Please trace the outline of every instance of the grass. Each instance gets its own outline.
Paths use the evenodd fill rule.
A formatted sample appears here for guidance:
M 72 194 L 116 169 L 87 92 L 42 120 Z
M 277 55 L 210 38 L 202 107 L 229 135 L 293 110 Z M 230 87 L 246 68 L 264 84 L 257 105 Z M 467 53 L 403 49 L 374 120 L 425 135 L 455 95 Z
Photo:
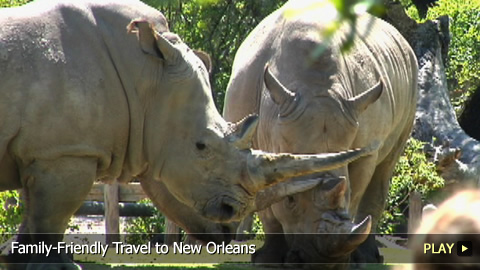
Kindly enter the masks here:
M 173 270 L 185 270 L 189 269 L 212 270 L 266 270 L 285 269 L 280 267 L 271 267 L 271 268 L 255 266 L 250 264 L 241 265 L 239 264 L 209 264 L 205 265 L 201 264 L 165 264 L 149 265 L 127 264 L 113 264 L 109 265 L 101 264 L 84 264 L 80 263 L 83 267 L 83 269 L 94 270 L 105 270 L 109 269 L 118 270 L 132 270 L 136 269 L 143 270 L 162 270 L 166 269 Z M 365 266 L 364 270 L 388 270 L 395 266 L 392 264 L 373 264 Z
M 173 270 L 195 269 L 214 270 L 266 270 L 285 269 L 280 267 L 269 267 L 271 268 L 255 266 L 250 264 L 209 264 L 205 265 L 201 264 L 164 264 L 150 265 L 128 264 L 112 264 L 108 265 L 102 264 L 90 264 L 92 263 L 84 264 L 80 263 L 83 269 L 94 270 L 105 270 L 109 269 L 118 270 L 132 270 L 136 269 L 143 270 L 162 270 L 166 269 Z M 391 269 L 393 265 L 383 264 L 373 264 L 371 265 L 367 265 L 363 270 L 386 270 Z
M 173 270 L 194 269 L 201 269 L 210 270 L 214 269 L 223 270 L 246 270 L 253 269 L 258 270 L 263 269 L 250 265 L 246 264 L 243 266 L 239 265 L 223 264 L 194 264 L 196 263 L 188 264 L 157 264 L 153 265 L 149 264 L 144 265 L 140 264 L 108 264 L 84 263 L 80 263 L 81 266 L 83 266 L 83 269 L 96 270 L 105 270 L 109 269 L 120 270 L 124 269 L 129 270 L 139 269 L 142 270 L 156 270 L 169 269 Z

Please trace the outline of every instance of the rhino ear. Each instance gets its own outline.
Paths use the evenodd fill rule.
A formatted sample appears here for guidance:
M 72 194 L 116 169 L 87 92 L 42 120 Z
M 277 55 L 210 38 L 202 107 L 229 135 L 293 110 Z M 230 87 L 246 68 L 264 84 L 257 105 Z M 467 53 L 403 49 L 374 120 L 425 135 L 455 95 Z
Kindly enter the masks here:
M 361 94 L 353 98 L 347 100 L 347 102 L 351 104 L 352 107 L 357 113 L 358 114 L 362 113 L 365 109 L 367 109 L 369 105 L 375 102 L 381 95 L 383 91 L 383 84 L 381 80 L 379 82 L 369 89 Z
M 206 53 L 202 51 L 198 50 L 194 50 L 194 53 L 201 59 L 205 66 L 208 72 L 211 73 L 212 66 L 212 62 L 210 57 L 209 54 Z
M 232 143 L 240 150 L 251 148 L 252 140 L 256 130 L 258 123 L 258 115 L 249 115 L 243 119 L 233 125 L 234 132 L 228 136 L 228 140 Z
M 348 184 L 347 186 L 347 181 L 345 177 L 341 177 L 339 178 L 335 178 L 330 180 L 330 179 L 322 185 L 322 189 L 327 189 L 325 195 L 325 199 L 327 200 L 328 204 L 327 204 L 329 208 L 334 209 L 339 208 L 344 206 L 346 202 L 345 198 L 345 194 L 347 190 Z
M 157 33 L 151 23 L 145 20 L 141 19 L 136 19 L 131 22 L 127 27 L 128 33 L 136 33 L 138 38 L 141 50 L 145 53 L 165 60 L 169 62 L 175 62 L 175 61 L 180 53 L 178 49 L 172 44 L 180 41 L 180 38 L 176 35 L 172 33 L 164 33 L 165 36 Z
M 289 103 L 295 99 L 295 93 L 289 90 L 284 86 L 283 86 L 277 78 L 270 72 L 268 64 L 265 67 L 264 75 L 264 79 L 265 85 L 271 96 L 273 101 L 278 105 L 281 106 L 281 105 Z

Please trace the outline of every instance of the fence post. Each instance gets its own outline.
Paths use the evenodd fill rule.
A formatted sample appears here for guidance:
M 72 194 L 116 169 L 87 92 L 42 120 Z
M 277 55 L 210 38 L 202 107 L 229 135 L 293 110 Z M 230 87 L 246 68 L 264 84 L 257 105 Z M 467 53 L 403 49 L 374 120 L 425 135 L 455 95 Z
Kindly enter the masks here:
M 169 245 L 167 246 L 172 246 L 174 242 L 179 242 L 180 240 L 180 228 L 173 222 L 166 218 L 166 227 L 165 244 Z
M 420 193 L 414 191 L 410 193 L 409 208 L 408 233 L 412 233 L 411 234 L 415 233 L 415 232 L 419 225 L 421 221 L 422 215 L 422 204 L 421 197 Z
M 106 240 L 106 244 L 110 244 L 113 242 L 120 241 L 119 218 L 119 185 L 117 181 L 115 181 L 111 184 L 104 185 L 104 191 L 105 213 L 105 222 Z

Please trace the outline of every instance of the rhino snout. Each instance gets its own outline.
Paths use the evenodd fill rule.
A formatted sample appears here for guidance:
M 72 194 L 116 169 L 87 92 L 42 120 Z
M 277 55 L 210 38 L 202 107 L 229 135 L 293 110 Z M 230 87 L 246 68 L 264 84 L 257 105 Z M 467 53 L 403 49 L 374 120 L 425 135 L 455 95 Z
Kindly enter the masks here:
M 316 269 L 343 270 L 348 268 L 350 260 L 348 255 L 337 257 L 331 257 L 327 254 L 323 254 L 318 250 L 311 246 L 308 248 L 309 244 L 305 245 L 302 245 L 302 247 L 293 247 L 287 254 L 285 260 L 285 265 L 290 268 L 311 270 Z
M 287 253 L 286 258 L 285 260 L 287 265 L 291 267 L 298 267 L 298 264 L 300 264 L 304 263 L 304 260 L 302 258 L 302 251 L 297 249 L 292 249 Z
M 245 211 L 245 205 L 239 201 L 229 196 L 222 195 L 213 198 L 208 201 L 203 211 L 203 215 L 209 219 L 218 222 L 228 222 L 232 221 L 242 213 Z
M 197 233 L 188 233 L 192 236 L 197 240 L 201 241 L 205 244 L 211 242 L 213 242 L 217 244 L 221 244 L 222 242 L 229 243 L 233 240 L 234 234 L 237 224 L 235 223 L 224 223 L 226 224 L 218 223 L 212 223 L 213 226 L 207 227 L 205 231 Z

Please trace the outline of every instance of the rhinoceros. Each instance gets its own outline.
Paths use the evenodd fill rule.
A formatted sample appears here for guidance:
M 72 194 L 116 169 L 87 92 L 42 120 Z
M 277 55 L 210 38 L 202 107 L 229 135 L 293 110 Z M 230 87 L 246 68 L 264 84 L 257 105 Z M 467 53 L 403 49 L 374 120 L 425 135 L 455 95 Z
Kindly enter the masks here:
M 227 121 L 236 121 L 252 113 L 259 114 L 259 123 L 254 138 L 254 147 L 267 151 L 310 154 L 315 153 L 335 152 L 365 146 L 376 140 L 382 143 L 378 150 L 343 167 L 326 173 L 313 174 L 306 178 L 315 179 L 326 177 L 338 179 L 321 181 L 315 188 L 288 197 L 259 213 L 267 236 L 265 245 L 253 258 L 254 262 L 297 263 L 302 262 L 309 263 L 348 262 L 351 256 L 355 262 L 375 262 L 381 260 L 370 229 L 375 228 L 384 208 L 393 169 L 411 132 L 416 107 L 417 85 L 417 60 L 410 46 L 397 30 L 389 24 L 368 14 L 360 15 L 356 20 L 353 46 L 349 51 L 343 52 L 343 45 L 350 35 L 352 26 L 344 22 L 332 36 L 327 35 L 336 21 L 337 11 L 329 1 L 298 1 L 292 0 L 263 20 L 248 36 L 236 53 L 225 101 L 224 116 Z
M 239 222 L 215 222 L 202 216 L 192 208 L 181 202 L 172 195 L 163 182 L 146 178 L 140 182 L 145 192 L 157 208 L 159 210 L 172 221 L 182 228 L 186 232 L 196 240 L 203 242 L 228 243 L 237 235 L 236 232 L 239 228 Z M 288 196 L 310 189 L 317 185 L 321 181 L 318 179 L 313 179 L 302 181 L 290 181 L 282 182 L 262 190 L 257 193 L 255 197 L 254 206 L 249 212 L 260 211 Z
M 240 219 L 254 208 L 256 192 L 293 176 L 336 168 L 374 150 L 376 146 L 333 154 L 311 155 L 271 154 L 249 149 L 249 142 L 257 123 L 256 116 L 251 116 L 235 124 L 227 123 L 216 110 L 211 94 L 206 56 L 189 49 L 178 36 L 170 32 L 165 17 L 158 11 L 138 1 L 39 0 L 18 8 L 0 10 L 0 165 L 0 190 L 22 188 L 25 195 L 26 214 L 21 227 L 20 243 L 49 244 L 57 245 L 71 216 L 81 204 L 95 180 L 104 181 L 114 179 L 124 182 L 134 178 L 161 181 L 173 197 L 200 216 L 213 221 L 226 222 Z M 78 269 L 77 265 L 70 261 L 65 254 L 45 256 L 36 254 L 27 258 L 19 258 L 20 262 L 39 262 L 25 267 L 32 269 Z

